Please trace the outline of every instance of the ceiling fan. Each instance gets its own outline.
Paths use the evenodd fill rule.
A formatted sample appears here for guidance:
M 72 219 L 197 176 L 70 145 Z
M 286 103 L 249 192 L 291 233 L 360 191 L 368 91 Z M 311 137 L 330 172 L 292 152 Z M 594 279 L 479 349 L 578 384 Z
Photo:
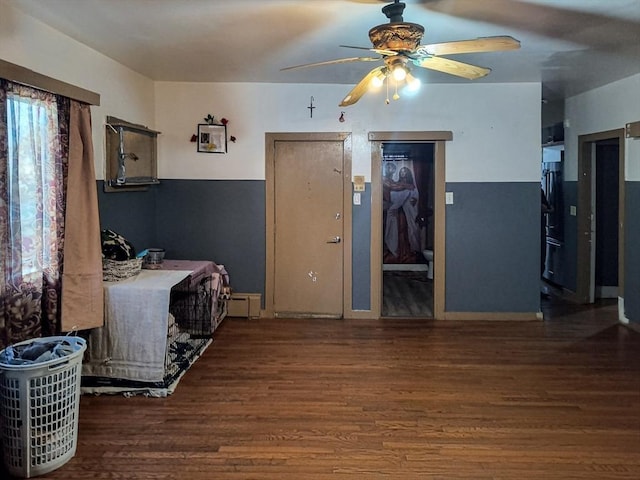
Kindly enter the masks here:
M 353 57 L 299 65 L 284 68 L 281 70 L 287 70 L 341 63 L 383 61 L 382 65 L 376 67 L 363 77 L 360 81 L 344 98 L 339 105 L 341 107 L 353 105 L 366 93 L 371 84 L 381 86 L 391 78 L 395 82 L 396 92 L 393 99 L 399 98 L 397 91 L 399 82 L 406 81 L 409 87 L 416 86 L 420 82 L 410 73 L 410 65 L 434 70 L 472 80 L 486 76 L 490 73 L 490 69 L 441 57 L 445 55 L 513 50 L 520 48 L 520 42 L 509 36 L 496 36 L 432 44 L 421 45 L 424 29 L 421 25 L 403 21 L 403 14 L 406 4 L 398 0 L 384 6 L 382 11 L 390 22 L 369 29 L 369 36 L 374 48 L 341 45 L 341 47 L 367 50 L 377 53 L 380 57 Z

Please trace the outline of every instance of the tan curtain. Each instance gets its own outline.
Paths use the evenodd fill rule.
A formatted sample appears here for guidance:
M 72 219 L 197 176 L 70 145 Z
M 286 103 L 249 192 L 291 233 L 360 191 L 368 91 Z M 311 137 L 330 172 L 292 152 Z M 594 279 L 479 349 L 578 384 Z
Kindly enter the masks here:
M 62 284 L 62 309 L 61 328 L 62 332 L 99 327 L 103 325 L 103 297 L 100 228 L 93 151 L 90 106 L 71 100 L 69 127 L 69 159 L 67 193 L 67 202 L 65 222 L 64 261 Z

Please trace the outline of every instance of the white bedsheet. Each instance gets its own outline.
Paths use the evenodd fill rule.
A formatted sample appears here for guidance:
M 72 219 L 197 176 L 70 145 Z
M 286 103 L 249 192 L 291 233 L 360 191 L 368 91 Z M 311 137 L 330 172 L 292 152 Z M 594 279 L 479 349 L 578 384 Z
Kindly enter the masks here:
M 165 372 L 170 292 L 172 287 L 188 276 L 192 271 L 168 270 L 142 270 L 139 275 L 119 282 L 104 282 L 105 308 L 105 327 L 92 330 L 88 340 L 87 354 L 83 362 L 82 374 L 86 376 L 95 376 L 149 382 L 163 381 Z

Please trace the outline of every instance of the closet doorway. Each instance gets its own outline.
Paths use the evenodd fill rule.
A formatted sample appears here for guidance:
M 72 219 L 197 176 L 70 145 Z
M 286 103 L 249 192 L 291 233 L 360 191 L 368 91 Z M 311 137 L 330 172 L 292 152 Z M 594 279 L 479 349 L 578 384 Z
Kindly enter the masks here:
M 451 139 L 451 132 L 379 132 L 369 134 L 372 145 L 372 256 L 372 275 L 373 305 L 379 305 L 380 316 L 390 318 L 444 318 L 444 290 L 445 258 L 444 234 L 445 194 L 444 156 L 445 141 Z

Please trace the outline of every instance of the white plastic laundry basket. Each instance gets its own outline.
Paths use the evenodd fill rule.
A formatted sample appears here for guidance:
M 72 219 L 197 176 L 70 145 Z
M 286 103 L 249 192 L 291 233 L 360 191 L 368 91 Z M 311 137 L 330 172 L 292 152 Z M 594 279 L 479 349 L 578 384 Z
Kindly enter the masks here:
M 16 347 L 40 341 L 53 342 L 59 341 L 66 342 L 74 352 L 65 356 L 43 362 L 24 365 L 15 365 L 0 362 L 0 417 L 2 421 L 2 445 L 6 468 L 12 475 L 28 478 L 55 470 L 64 464 L 75 455 L 77 443 L 77 435 L 82 362 L 83 354 L 86 349 L 86 341 L 80 337 L 70 336 L 60 337 L 47 337 L 30 340 L 12 345 Z

